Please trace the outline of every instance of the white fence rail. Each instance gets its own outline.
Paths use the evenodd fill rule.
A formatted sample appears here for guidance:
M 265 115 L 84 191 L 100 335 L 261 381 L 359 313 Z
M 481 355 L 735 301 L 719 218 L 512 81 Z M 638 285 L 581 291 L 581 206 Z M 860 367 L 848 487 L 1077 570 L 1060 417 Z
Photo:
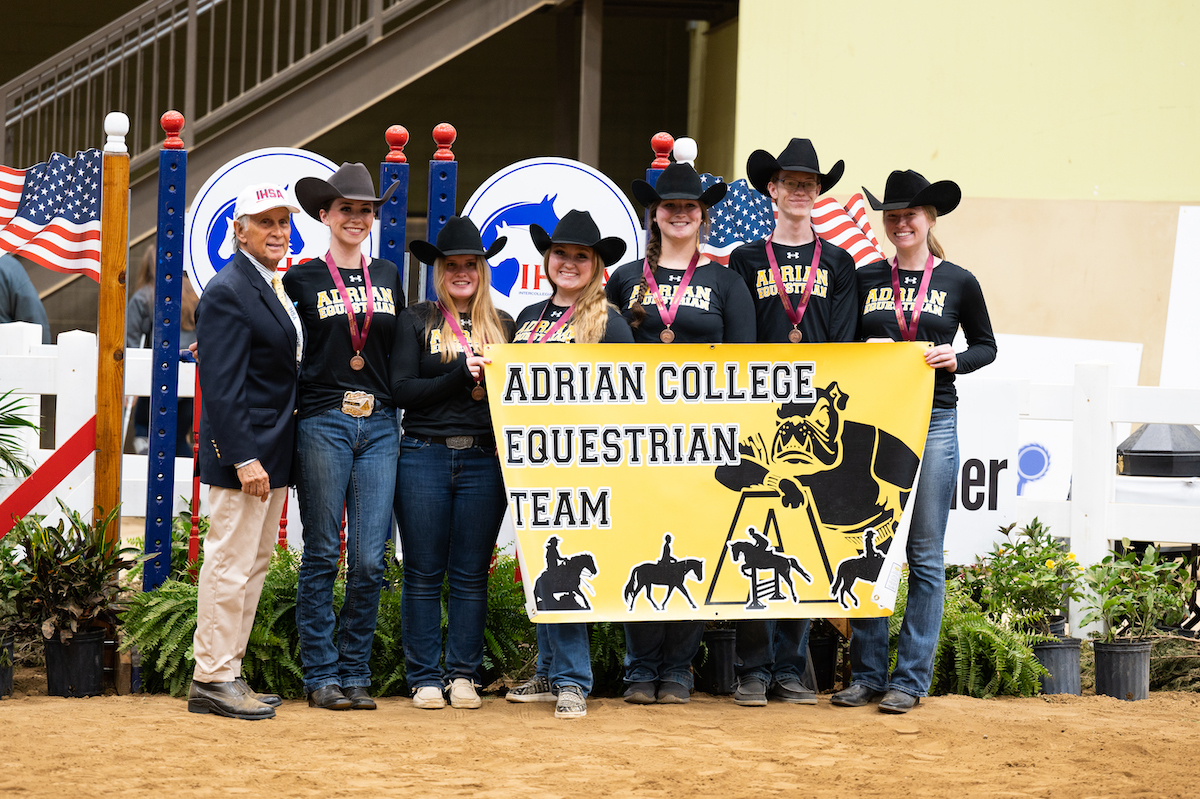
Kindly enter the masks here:
M 1110 551 L 1113 541 L 1125 538 L 1163 542 L 1200 544 L 1200 507 L 1119 503 L 1115 502 L 1115 423 L 1200 423 L 1200 390 L 1118 386 L 1110 381 L 1110 367 L 1105 364 L 1081 364 L 1076 367 L 1074 385 L 1021 384 L 1020 418 L 1071 422 L 1073 426 L 1073 470 L 1071 500 L 1040 500 L 1016 497 L 1016 518 L 1027 521 L 1035 516 L 1069 539 L 1081 564 L 1096 563 Z M 0 325 L 0 393 L 12 389 L 31 398 L 31 417 L 36 419 L 41 394 L 56 395 L 55 446 L 60 445 L 95 412 L 96 337 L 78 330 L 60 335 L 57 345 L 41 345 L 40 327 L 21 323 Z M 146 457 L 126 455 L 123 462 L 122 497 L 126 515 L 139 515 L 145 505 Z M 72 508 L 85 511 L 91 504 L 90 459 L 65 480 L 56 493 Z M 150 390 L 151 364 L 148 350 L 128 350 L 126 362 L 126 394 L 146 397 Z M 179 458 L 176 471 L 176 496 L 190 494 L 191 460 Z M 180 364 L 179 388 L 181 396 L 193 396 L 194 365 Z M 39 449 L 36 437 L 30 433 L 24 441 L 34 463 L 42 463 L 51 451 Z M 56 508 L 52 497 L 38 506 L 37 512 L 48 512 Z M 0 498 L 8 494 L 15 482 L 0 481 Z M 1072 629 L 1079 630 L 1079 610 L 1072 608 Z M 289 525 L 289 539 L 294 528 L 299 532 L 299 518 Z

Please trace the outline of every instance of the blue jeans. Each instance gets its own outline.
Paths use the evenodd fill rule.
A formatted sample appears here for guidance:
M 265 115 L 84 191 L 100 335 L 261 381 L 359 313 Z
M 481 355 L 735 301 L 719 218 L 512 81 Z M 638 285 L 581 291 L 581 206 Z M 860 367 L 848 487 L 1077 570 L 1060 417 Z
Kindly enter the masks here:
M 669 622 L 644 622 L 626 623 L 624 627 L 626 640 L 625 679 L 626 683 L 649 682 L 678 682 L 690 690 L 693 686 L 691 663 L 699 650 L 705 626 L 703 621 L 673 621 Z
M 806 649 L 811 623 L 809 619 L 750 619 L 736 622 L 736 653 L 737 659 L 735 670 L 738 677 L 756 677 L 768 685 L 790 678 L 802 681 L 807 665 Z
M 298 492 L 303 531 L 304 549 L 299 575 L 296 615 L 306 693 L 328 686 L 367 687 L 371 685 L 370 659 L 385 568 L 385 549 L 391 530 L 394 463 L 399 445 L 395 410 L 383 407 L 367 417 L 352 417 L 335 408 L 298 421 L 297 441 L 300 469 Z M 338 572 L 343 505 L 345 509 L 347 573 L 344 604 L 336 621 L 333 607 L 333 585 Z M 335 623 L 338 631 L 336 648 L 333 642 Z
M 587 623 L 536 624 L 537 643 L 539 653 L 536 674 L 547 677 L 554 689 L 569 684 L 579 686 L 586 697 L 593 687 L 593 674 L 590 661 L 590 642 Z
M 401 438 L 399 499 L 404 570 L 402 602 L 403 641 L 409 689 L 443 685 L 449 680 L 463 677 L 476 683 L 482 658 L 487 610 L 487 580 L 499 529 L 507 503 L 496 450 L 477 447 L 457 450 L 405 436 Z M 442 665 L 442 585 L 448 576 L 449 588 L 448 618 L 444 671 Z
M 878 691 L 896 689 L 913 696 L 926 696 L 931 685 L 933 660 L 940 633 L 944 602 L 944 538 L 959 467 L 959 455 L 956 428 L 956 410 L 935 408 L 932 412 L 921 468 L 920 484 L 915 496 L 910 498 L 906 512 L 912 514 L 906 552 L 908 565 L 908 600 L 899 636 L 897 662 L 888 680 L 889 651 L 888 618 L 850 619 L 852 633 L 850 651 L 853 684 L 861 684 Z

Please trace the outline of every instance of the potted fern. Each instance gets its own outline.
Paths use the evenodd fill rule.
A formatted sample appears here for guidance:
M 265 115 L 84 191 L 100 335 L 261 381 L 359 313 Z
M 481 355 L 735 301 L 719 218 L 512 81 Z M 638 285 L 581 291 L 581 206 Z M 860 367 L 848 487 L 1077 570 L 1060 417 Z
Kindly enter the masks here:
M 8 538 L 0 538 L 0 697 L 11 694 L 13 685 L 14 651 L 15 634 L 24 626 L 17 614 L 16 605 L 16 598 L 21 586 L 27 581 L 27 569 L 19 552 Z
M 122 571 L 147 558 L 135 550 L 107 540 L 106 532 L 116 517 L 116 510 L 92 523 L 60 503 L 65 519 L 56 525 L 45 525 L 42 517 L 32 516 L 19 522 L 13 532 L 16 544 L 23 548 L 28 576 L 15 597 L 18 614 L 27 622 L 39 627 L 45 645 L 48 693 L 59 696 L 92 696 L 101 693 L 103 677 L 102 656 L 106 625 L 115 626 L 118 612 L 123 608 L 119 578 Z
M 1150 544 L 1142 554 L 1131 548 L 1128 538 L 1122 540 L 1122 554 L 1112 553 L 1086 570 L 1085 580 L 1089 593 L 1085 600 L 1084 624 L 1102 622 L 1104 627 L 1094 644 L 1097 693 L 1131 701 L 1148 698 L 1151 638 L 1159 635 L 1159 625 L 1178 621 L 1185 613 L 1187 602 L 1195 587 L 1182 563 L 1162 560 L 1158 550 Z
M 1081 640 L 1065 635 L 1065 610 L 1069 601 L 1081 599 L 1081 567 L 1065 544 L 1050 533 L 1050 529 L 1036 518 L 1018 530 L 1015 523 L 998 528 L 1006 536 L 974 570 L 980 585 L 981 601 L 995 620 L 1002 620 L 1018 631 L 1034 635 L 1038 640 L 1033 645 L 1034 654 L 1049 673 L 1042 680 L 1043 692 L 1049 694 L 1069 693 L 1079 695 L 1081 691 L 1079 651 Z

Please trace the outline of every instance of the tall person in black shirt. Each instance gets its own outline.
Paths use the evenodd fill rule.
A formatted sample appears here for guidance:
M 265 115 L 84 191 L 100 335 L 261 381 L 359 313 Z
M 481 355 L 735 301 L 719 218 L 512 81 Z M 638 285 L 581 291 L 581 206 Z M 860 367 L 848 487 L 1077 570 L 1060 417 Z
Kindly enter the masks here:
M 469 219 L 452 217 L 438 234 L 436 245 L 414 240 L 409 249 L 421 262 L 434 264 L 433 283 L 439 301 L 417 303 L 401 315 L 393 396 L 405 411 L 400 449 L 398 498 L 404 566 L 402 614 L 407 677 L 416 708 L 439 709 L 445 706 L 443 691 L 448 682 L 452 707 L 474 709 L 482 705 L 476 689 L 482 659 L 487 605 L 487 576 L 506 502 L 483 377 L 483 345 L 512 340 L 512 318 L 494 308 L 490 294 L 490 272 L 486 258 L 500 251 L 507 240 L 500 236 L 486 252 L 478 230 Z M 443 658 L 441 597 L 443 583 L 449 578 L 448 624 Z
M 515 341 L 526 343 L 558 342 L 571 343 L 634 343 L 629 326 L 606 297 L 603 287 L 603 269 L 623 256 L 627 245 L 618 237 L 603 238 L 589 212 L 570 210 L 549 235 L 538 224 L 530 224 L 530 238 L 544 257 L 544 270 L 554 292 L 547 300 L 527 306 L 518 317 Z M 593 684 L 587 623 L 537 624 L 538 660 L 534 677 L 507 693 L 506 700 L 514 702 L 556 702 L 555 717 L 576 718 L 586 716 L 586 698 Z M 547 543 L 546 574 L 564 563 L 558 551 L 558 537 L 551 537 Z
M 722 199 L 728 187 L 720 182 L 702 191 L 700 177 L 691 165 L 672 163 L 661 173 L 654 188 L 644 181 L 636 180 L 631 188 L 636 199 L 649 210 L 651 218 L 645 260 L 626 263 L 615 270 L 606 288 L 609 299 L 620 308 L 633 329 L 636 343 L 752 343 L 756 338 L 753 302 L 742 278 L 699 254 L 699 244 L 708 220 L 708 208 Z M 688 702 L 693 682 L 690 665 L 700 646 L 704 622 L 678 621 L 626 623 L 626 701 L 637 704 L 680 704 Z M 686 553 L 670 552 L 666 543 L 662 558 L 685 557 Z
M 919 485 L 904 511 L 911 516 L 906 552 L 909 572 L 908 600 L 900 632 L 896 664 L 889 677 L 888 618 L 851 619 L 851 686 L 831 697 L 833 705 L 860 706 L 880 698 L 880 711 L 901 714 L 913 708 L 930 689 L 934 656 L 940 632 L 944 599 L 944 538 L 959 465 L 954 374 L 971 372 L 994 361 L 996 345 L 982 291 L 973 274 L 944 259 L 944 252 L 932 233 L 935 220 L 957 208 L 962 192 L 953 181 L 930 182 L 912 170 L 891 172 L 881 202 L 863 188 L 874 210 L 883 210 L 883 226 L 897 253 L 892 259 L 863 267 L 857 273 L 860 337 L 868 341 L 924 341 L 933 344 L 924 354 L 925 364 L 936 370 L 932 412 L 920 470 Z M 968 345 L 966 350 L 956 354 L 952 343 L 961 325 Z
M 305 688 L 310 706 L 334 710 L 372 709 L 370 659 L 385 568 L 385 547 L 391 532 L 391 510 L 399 436 L 397 412 L 391 397 L 391 374 L 398 315 L 405 303 L 397 267 L 389 261 L 368 258 L 361 253 L 379 206 L 389 198 L 396 185 L 377 198 L 369 171 L 360 163 L 345 163 L 327 180 L 309 177 L 297 181 L 296 196 L 306 213 L 330 227 L 330 245 L 326 257 L 298 264 L 282 280 L 303 321 L 307 343 L 300 376 L 297 443 L 299 468 L 298 493 L 305 546 L 299 576 L 296 613 Z M 344 510 L 346 521 L 346 597 L 335 620 L 332 595 L 341 552 L 340 530 Z
M 808 139 L 794 138 L 777 158 L 764 150 L 755 150 L 747 161 L 747 177 L 756 190 L 771 197 L 779 211 L 774 231 L 765 239 L 746 244 L 730 254 L 729 268 L 743 277 L 754 300 L 758 342 L 782 344 L 853 342 L 857 321 L 854 261 L 847 252 L 819 238 L 810 220 L 816 198 L 836 185 L 845 168 L 839 159 L 827 173 L 821 171 L 815 149 Z M 807 666 L 808 619 L 750 619 L 737 622 L 737 684 L 733 701 L 742 706 L 766 706 L 768 695 L 793 704 L 817 704 L 817 693 L 802 682 Z

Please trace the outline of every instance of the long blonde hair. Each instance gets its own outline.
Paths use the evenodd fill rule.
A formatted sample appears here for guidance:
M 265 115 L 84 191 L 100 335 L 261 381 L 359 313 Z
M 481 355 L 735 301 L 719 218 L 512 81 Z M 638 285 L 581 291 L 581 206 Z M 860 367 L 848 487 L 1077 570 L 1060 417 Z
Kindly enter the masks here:
M 604 263 L 593 247 L 590 251 L 593 269 L 591 277 L 576 301 L 570 322 L 574 332 L 574 343 L 598 343 L 605 336 L 607 325 L 609 304 L 603 285 Z M 553 249 L 552 245 L 544 254 L 543 271 L 551 285 L 557 290 L 557 286 L 550 276 L 549 267 L 550 255 Z
M 935 207 L 931 205 L 921 206 L 927 217 L 929 224 L 929 228 L 927 234 L 927 246 L 931 254 L 940 259 L 945 260 L 944 250 L 936 238 L 933 233 L 938 213 Z
M 476 291 L 471 299 L 468 314 L 471 320 L 475 340 L 481 344 L 494 343 L 504 343 L 508 340 L 490 295 L 490 268 L 483 255 L 475 255 L 478 280 Z M 427 335 L 438 319 L 442 345 L 440 349 L 442 363 L 452 361 L 461 350 L 456 337 L 445 318 L 439 313 L 428 321 Z M 445 289 L 446 264 L 443 256 L 435 260 L 433 274 L 435 290 L 439 303 L 453 314 L 458 306 Z
M 662 234 L 656 219 L 656 211 L 662 201 L 652 203 L 648 209 L 650 221 L 646 250 L 646 258 L 650 266 L 651 274 L 658 280 L 657 270 L 662 248 Z M 646 313 L 642 300 L 648 290 L 648 283 L 644 274 L 634 295 L 631 311 L 630 328 L 637 329 L 643 323 Z M 706 240 L 710 221 L 709 209 L 701 203 L 701 223 L 697 243 L 697 248 Z

